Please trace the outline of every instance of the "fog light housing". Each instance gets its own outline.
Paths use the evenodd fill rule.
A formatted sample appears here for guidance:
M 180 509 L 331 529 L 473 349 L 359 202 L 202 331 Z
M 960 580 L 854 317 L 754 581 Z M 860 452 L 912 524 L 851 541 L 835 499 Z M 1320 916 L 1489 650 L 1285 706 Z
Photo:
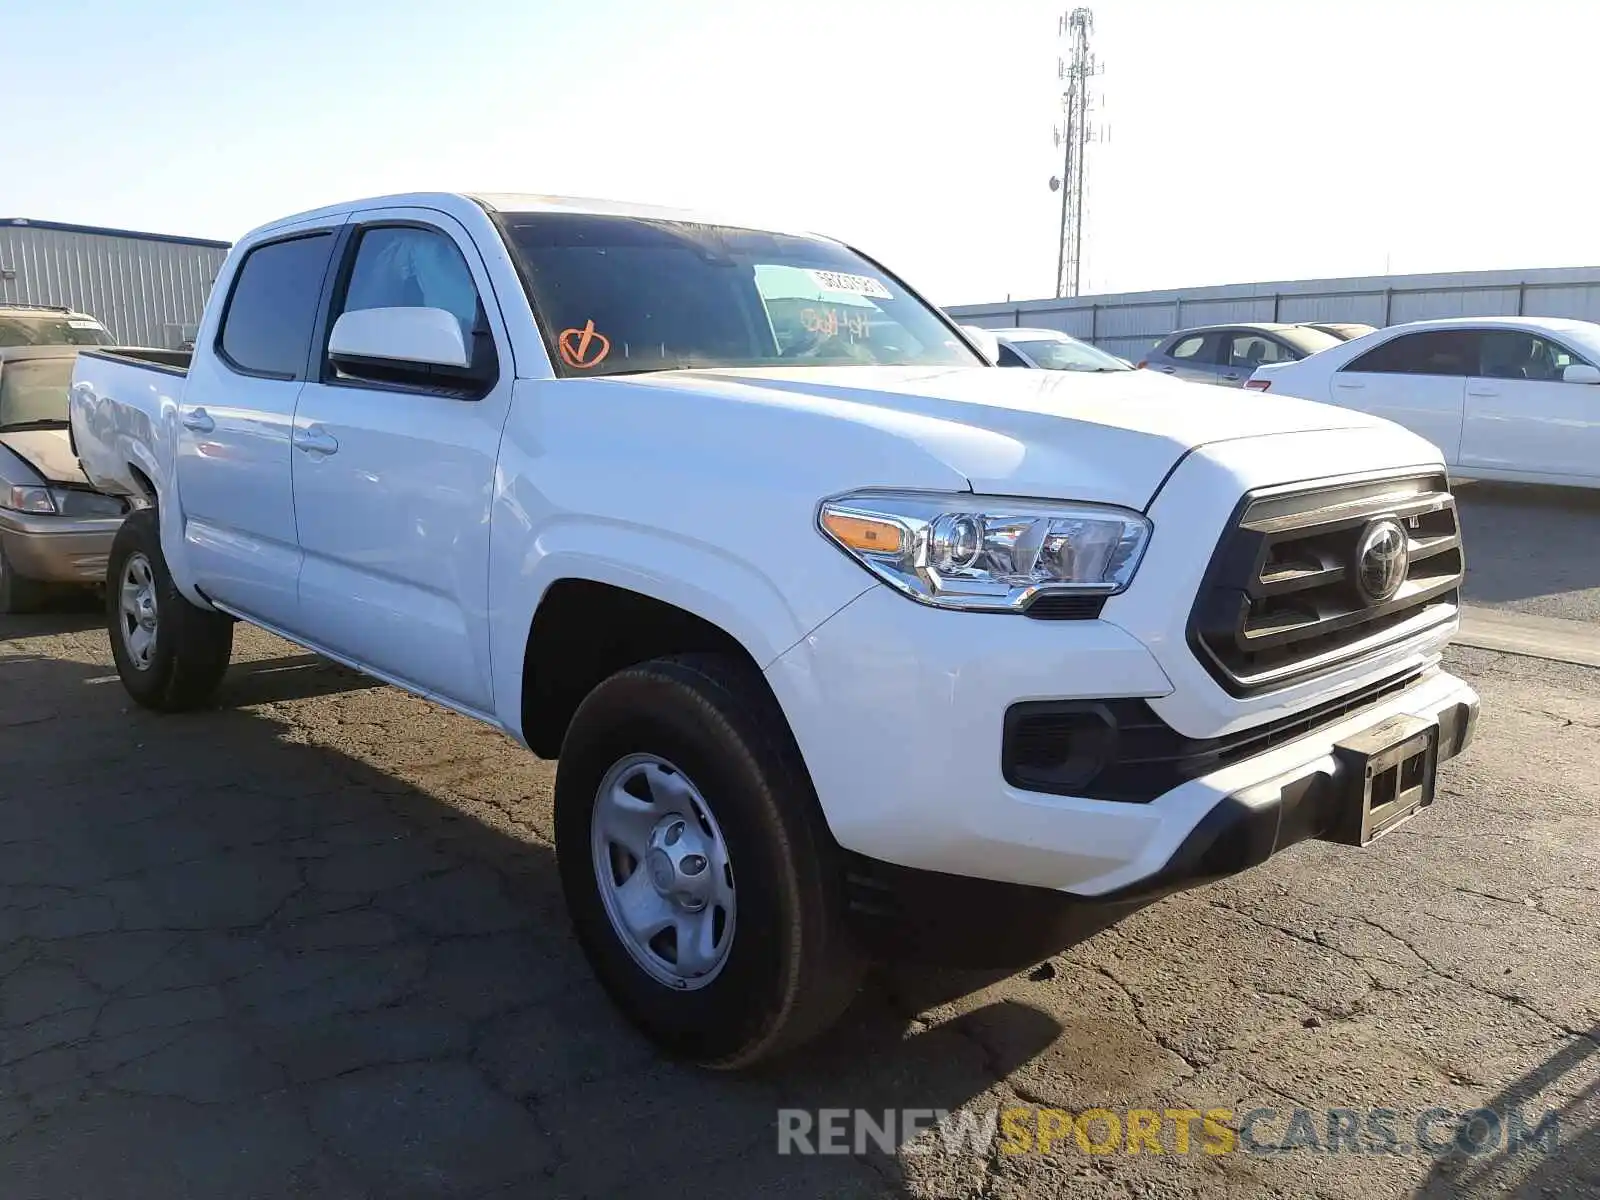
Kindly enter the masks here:
M 1088 786 L 1105 767 L 1116 759 L 1118 731 L 1115 717 L 1104 704 L 1096 702 L 1022 703 L 1011 707 L 1005 717 L 1002 752 L 1002 774 L 1009 785 L 1025 790 L 1071 795 Z

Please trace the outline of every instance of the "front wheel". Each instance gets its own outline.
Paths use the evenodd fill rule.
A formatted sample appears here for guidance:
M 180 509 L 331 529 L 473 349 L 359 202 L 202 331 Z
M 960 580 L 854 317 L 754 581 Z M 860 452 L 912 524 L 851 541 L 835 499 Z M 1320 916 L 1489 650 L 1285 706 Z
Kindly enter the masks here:
M 129 514 L 116 534 L 109 559 L 106 594 L 108 628 L 113 656 L 123 685 L 132 698 L 144 707 L 171 712 L 196 708 L 209 700 L 229 664 L 234 621 L 224 614 L 201 609 L 187 600 L 174 584 L 161 549 L 157 510 L 147 507 Z
M 577 936 L 599 980 L 623 1012 L 662 1048 L 674 1055 L 717 1069 L 743 1068 L 792 1048 L 829 1026 L 846 1009 L 859 984 L 862 963 L 845 928 L 836 851 L 825 829 L 807 776 L 780 712 L 751 667 L 717 655 L 689 655 L 655 660 L 620 672 L 597 687 L 578 708 L 562 746 L 555 788 L 557 860 Z

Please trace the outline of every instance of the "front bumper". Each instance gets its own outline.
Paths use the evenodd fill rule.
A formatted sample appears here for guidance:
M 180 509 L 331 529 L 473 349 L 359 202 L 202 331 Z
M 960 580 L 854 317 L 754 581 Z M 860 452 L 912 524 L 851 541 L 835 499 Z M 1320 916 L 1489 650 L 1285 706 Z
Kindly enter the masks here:
M 1380 703 L 1281 748 L 1281 757 L 1295 764 L 1280 775 L 1227 792 L 1211 807 L 1159 870 L 1098 896 L 1103 900 L 1149 899 L 1258 866 L 1273 854 L 1305 840 L 1327 836 L 1351 818 L 1350 805 L 1355 779 L 1350 778 L 1349 762 L 1336 751 L 1335 745 L 1396 715 L 1414 716 L 1437 728 L 1437 761 L 1441 763 L 1461 753 L 1473 739 L 1479 710 L 1479 697 L 1465 682 L 1438 671 L 1395 696 L 1390 704 Z M 1274 751 L 1238 766 L 1242 772 L 1280 753 Z
M 1165 696 L 1172 687 L 1150 653 L 1129 634 L 1106 621 L 1049 622 L 1002 616 L 946 613 L 918 606 L 879 587 L 857 599 L 769 668 L 768 677 L 792 725 L 835 839 L 863 862 L 1056 892 L 1075 900 L 1134 900 L 1244 869 L 1295 842 L 1327 831 L 1347 784 L 1335 745 L 1396 715 L 1410 715 L 1439 726 L 1439 761 L 1460 753 L 1471 737 L 1479 700 L 1469 685 L 1435 668 L 1401 691 L 1139 803 L 1032 792 L 1007 784 L 1000 769 L 1004 714 L 1017 701 Z
M 81 584 L 95 584 L 104 582 L 112 542 L 122 522 L 122 517 L 64 517 L 59 515 L 22 513 L 0 509 L 0 541 L 12 570 L 23 578 L 43 582 Z

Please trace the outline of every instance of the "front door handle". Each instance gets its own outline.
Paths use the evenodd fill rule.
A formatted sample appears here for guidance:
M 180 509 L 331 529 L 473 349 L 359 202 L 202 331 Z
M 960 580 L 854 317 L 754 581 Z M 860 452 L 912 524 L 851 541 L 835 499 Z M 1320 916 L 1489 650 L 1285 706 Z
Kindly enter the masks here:
M 200 433 L 209 433 L 215 429 L 215 423 L 203 407 L 197 407 L 183 414 L 182 423 L 186 429 Z
M 317 424 L 304 427 L 297 427 L 293 434 L 293 443 L 296 448 L 309 454 L 331 455 L 337 452 L 339 444 L 336 438 Z
M 1499 389 L 1490 387 L 1478 386 L 1468 388 L 1468 394 L 1475 397 L 1496 397 L 1500 395 Z

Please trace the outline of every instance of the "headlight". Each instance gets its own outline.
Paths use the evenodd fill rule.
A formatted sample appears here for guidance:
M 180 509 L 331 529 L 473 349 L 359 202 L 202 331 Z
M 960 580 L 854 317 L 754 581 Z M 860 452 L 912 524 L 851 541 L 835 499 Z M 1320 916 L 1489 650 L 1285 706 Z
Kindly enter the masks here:
M 123 501 L 117 497 L 80 488 L 65 488 L 58 491 L 54 497 L 60 513 L 65 516 L 78 517 L 108 517 L 121 516 L 126 510 Z
M 15 485 L 0 493 L 1 506 L 20 512 L 52 514 L 56 513 L 56 506 L 47 487 L 39 486 L 19 486 Z
M 1021 611 L 1040 593 L 1115 594 L 1129 585 L 1148 541 L 1152 525 L 1142 514 L 1115 507 L 989 497 L 864 491 L 823 503 L 818 520 L 823 533 L 880 578 L 916 600 L 936 606 L 980 611 Z

